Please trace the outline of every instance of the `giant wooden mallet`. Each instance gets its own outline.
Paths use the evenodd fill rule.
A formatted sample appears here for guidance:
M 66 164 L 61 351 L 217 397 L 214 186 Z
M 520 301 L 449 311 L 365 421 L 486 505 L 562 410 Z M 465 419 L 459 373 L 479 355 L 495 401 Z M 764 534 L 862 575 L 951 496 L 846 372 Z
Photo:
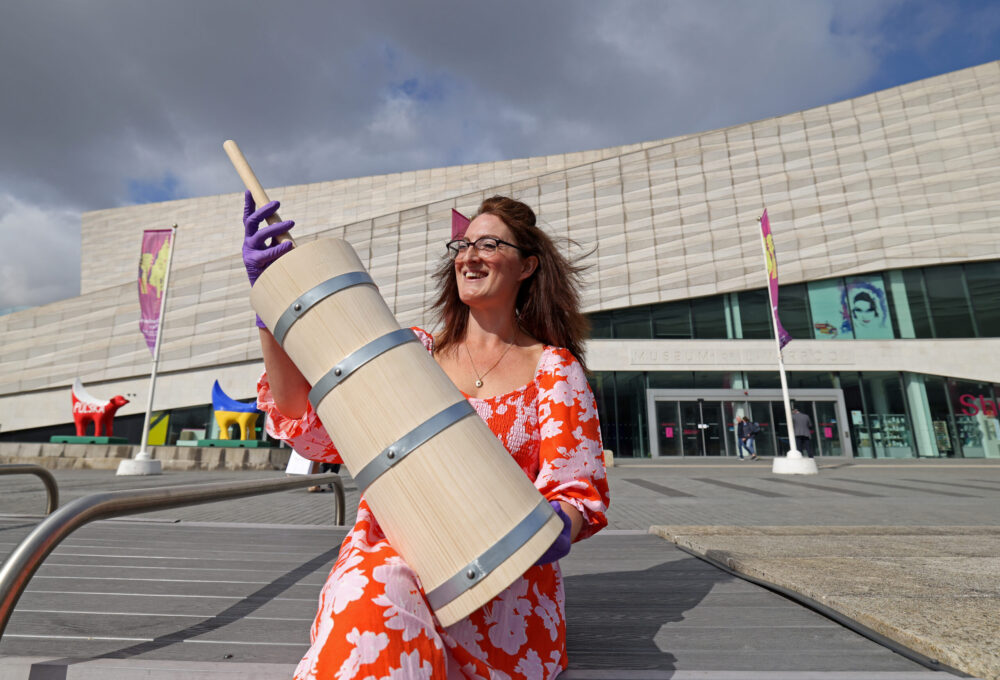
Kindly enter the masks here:
M 311 386 L 309 400 L 326 429 L 331 433 L 341 456 L 391 544 L 419 576 L 429 602 L 442 625 L 449 626 L 488 602 L 531 567 L 562 531 L 563 523 L 504 447 L 410 329 L 401 328 L 352 247 L 344 241 L 327 237 L 296 247 L 272 263 L 257 280 L 251 291 L 251 304 Z M 259 206 L 269 199 L 235 143 L 227 141 L 224 147 Z

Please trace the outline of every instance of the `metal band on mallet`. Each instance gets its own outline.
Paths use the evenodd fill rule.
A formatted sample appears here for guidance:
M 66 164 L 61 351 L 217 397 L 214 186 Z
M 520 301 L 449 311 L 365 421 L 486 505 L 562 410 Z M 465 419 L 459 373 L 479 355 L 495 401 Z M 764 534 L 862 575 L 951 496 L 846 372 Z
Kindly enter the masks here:
M 433 609 L 438 610 L 448 604 L 477 584 L 518 550 L 543 527 L 554 511 L 544 497 L 532 511 L 502 538 L 464 568 L 439 586 L 427 593 L 427 599 Z
M 420 342 L 418 337 L 410 328 L 403 328 L 392 331 L 373 340 L 353 352 L 340 361 L 321 378 L 316 383 L 309 392 L 308 399 L 314 409 L 318 409 L 320 403 L 327 394 L 359 368 L 373 359 L 395 347 L 410 342 Z
M 476 414 L 475 409 L 464 399 L 444 409 L 411 430 L 381 452 L 364 466 L 353 478 L 359 490 L 362 494 L 376 479 L 389 470 L 422 444 L 465 417 Z
M 359 285 L 375 285 L 373 280 L 367 272 L 357 271 L 338 275 L 315 286 L 298 297 L 280 316 L 272 332 L 278 344 L 283 346 L 283 342 L 292 325 L 315 305 L 331 295 L 347 288 Z

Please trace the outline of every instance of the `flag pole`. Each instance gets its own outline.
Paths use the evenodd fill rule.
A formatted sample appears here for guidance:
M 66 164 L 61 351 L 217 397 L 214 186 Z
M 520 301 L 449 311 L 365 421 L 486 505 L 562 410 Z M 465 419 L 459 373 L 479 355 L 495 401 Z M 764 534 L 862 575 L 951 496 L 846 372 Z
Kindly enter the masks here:
M 776 452 L 772 466 L 772 472 L 779 474 L 818 474 L 818 469 L 814 460 L 810 458 L 804 458 L 796 446 L 786 374 L 783 361 L 781 338 L 778 326 L 778 320 L 771 289 L 771 276 L 768 264 L 768 252 L 763 231 L 759 229 L 760 233 L 760 239 L 765 267 L 766 288 L 768 295 L 771 322 L 774 335 L 783 402 L 786 416 L 787 433 L 789 444 L 789 450 L 786 456 L 782 457 Z M 763 216 L 757 219 L 759 224 Z
M 171 229 L 170 246 L 165 274 L 158 318 L 147 404 L 139 451 L 134 458 L 121 461 L 117 470 L 117 476 L 136 475 L 155 475 L 162 474 L 162 462 L 152 458 L 146 448 L 155 390 L 155 384 L 163 327 L 163 320 L 169 289 L 169 279 L 178 225 L 174 224 Z

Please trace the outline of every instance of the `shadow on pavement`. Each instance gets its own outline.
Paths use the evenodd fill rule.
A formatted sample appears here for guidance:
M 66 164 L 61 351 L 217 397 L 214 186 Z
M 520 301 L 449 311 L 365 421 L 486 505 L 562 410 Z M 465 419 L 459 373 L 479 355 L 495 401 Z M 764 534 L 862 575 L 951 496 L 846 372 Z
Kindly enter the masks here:
M 729 581 L 733 578 L 693 557 L 686 557 L 669 561 L 641 571 L 620 571 L 565 577 L 569 669 L 637 669 L 674 670 L 677 659 L 672 653 L 661 650 L 654 639 L 665 624 L 681 621 L 685 613 L 704 599 L 716 583 Z

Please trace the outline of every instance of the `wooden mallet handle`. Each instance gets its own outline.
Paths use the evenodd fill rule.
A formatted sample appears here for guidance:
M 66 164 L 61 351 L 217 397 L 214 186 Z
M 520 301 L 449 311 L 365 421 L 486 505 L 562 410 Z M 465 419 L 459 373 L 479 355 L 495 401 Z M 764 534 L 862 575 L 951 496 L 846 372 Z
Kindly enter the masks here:
M 264 189 L 235 141 L 231 140 L 225 140 L 223 147 L 245 186 L 250 192 L 258 208 L 270 201 Z M 273 240 L 277 243 L 294 240 L 286 233 L 277 236 Z M 282 220 L 276 213 L 266 219 L 268 224 L 273 224 Z

